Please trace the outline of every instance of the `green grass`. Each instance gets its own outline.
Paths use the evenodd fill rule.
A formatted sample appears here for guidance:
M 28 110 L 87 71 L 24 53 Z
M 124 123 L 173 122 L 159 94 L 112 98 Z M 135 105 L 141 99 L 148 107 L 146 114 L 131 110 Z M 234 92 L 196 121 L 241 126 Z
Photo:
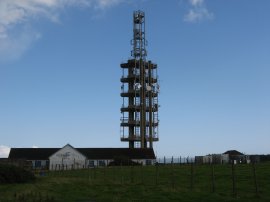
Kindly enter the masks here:
M 198 201 L 203 202 L 230 202 L 252 202 L 256 201 L 261 202 L 270 202 L 270 163 L 256 165 L 258 188 L 259 192 L 256 195 L 252 166 L 250 165 L 236 165 L 235 169 L 236 181 L 236 195 L 233 195 L 231 165 L 214 165 L 215 181 L 215 192 L 212 192 L 212 167 L 209 165 L 194 165 L 192 177 L 191 172 L 191 165 L 157 166 L 139 167 L 116 167 L 100 168 L 85 170 L 61 171 L 48 172 L 46 176 L 40 177 L 33 183 L 0 185 L 0 202 L 9 201 L 19 201 L 18 196 L 25 196 L 29 198 L 24 201 L 76 201 L 81 202 L 98 201 L 121 201 L 125 202 L 140 201 L 150 202 L 155 201 L 181 201 L 194 202 Z

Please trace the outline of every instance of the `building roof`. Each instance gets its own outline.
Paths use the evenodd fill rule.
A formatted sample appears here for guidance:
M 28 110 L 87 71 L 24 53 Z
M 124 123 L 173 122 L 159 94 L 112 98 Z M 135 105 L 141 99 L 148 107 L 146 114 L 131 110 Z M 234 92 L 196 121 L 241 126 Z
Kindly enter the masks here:
M 77 150 L 83 154 L 89 158 L 87 159 L 113 159 L 116 157 L 128 157 L 131 159 L 155 159 L 155 155 L 153 149 L 141 149 L 137 148 L 133 149 L 127 148 L 77 148 Z
M 236 150 L 229 150 L 224 153 L 222 154 L 229 154 L 229 156 L 233 156 L 244 155 L 244 154 Z
M 35 160 L 48 160 L 49 156 L 50 156 L 59 150 L 61 148 L 11 148 L 10 150 L 9 157 L 7 158 L 12 159 L 18 159 Z
M 143 149 L 135 148 L 137 149 L 123 148 L 74 148 L 78 151 L 84 155 L 89 159 L 100 159 L 98 160 L 107 159 L 113 159 L 116 157 L 127 157 L 131 159 L 155 159 L 155 155 L 153 149 Z M 11 148 L 9 155 L 9 159 L 16 159 L 37 160 L 48 160 L 50 156 L 57 152 L 57 151 L 61 149 L 62 148 Z

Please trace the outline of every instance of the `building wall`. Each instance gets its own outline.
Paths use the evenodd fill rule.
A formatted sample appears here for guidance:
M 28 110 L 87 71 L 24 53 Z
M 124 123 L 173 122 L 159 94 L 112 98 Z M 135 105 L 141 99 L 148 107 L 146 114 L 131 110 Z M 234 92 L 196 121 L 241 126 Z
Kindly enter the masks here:
M 49 161 L 47 160 L 32 160 L 30 161 L 32 165 L 32 169 L 48 169 L 49 163 Z
M 87 165 L 87 161 L 86 157 L 79 152 L 75 149 L 69 145 L 67 145 L 61 149 L 51 156 L 49 157 L 50 163 L 49 169 L 51 170 L 72 169 L 76 169 L 85 168 Z
M 230 163 L 229 162 L 229 155 L 227 154 L 222 154 L 222 157 L 221 161 L 222 159 L 222 164 Z
M 104 160 L 100 160 L 88 159 L 87 162 L 86 167 L 97 167 L 108 166 L 111 162 L 115 161 L 112 159 Z M 156 161 L 155 159 L 132 159 L 132 161 L 138 163 L 142 165 L 154 165 Z
M 249 155 L 231 155 L 230 158 L 230 162 L 235 164 L 250 163 L 250 159 Z
M 156 161 L 155 159 L 132 159 L 132 161 L 139 163 L 142 165 L 153 165 L 157 162 Z
M 198 164 L 203 164 L 203 160 L 204 156 L 195 156 L 195 163 Z
M 202 158 L 202 162 L 205 164 L 224 164 L 229 163 L 229 155 L 227 154 L 213 154 L 211 155 L 203 156 Z
M 107 166 L 114 160 L 110 159 L 104 160 L 105 159 L 96 160 L 98 159 L 88 159 L 87 162 L 86 167 L 100 167 Z

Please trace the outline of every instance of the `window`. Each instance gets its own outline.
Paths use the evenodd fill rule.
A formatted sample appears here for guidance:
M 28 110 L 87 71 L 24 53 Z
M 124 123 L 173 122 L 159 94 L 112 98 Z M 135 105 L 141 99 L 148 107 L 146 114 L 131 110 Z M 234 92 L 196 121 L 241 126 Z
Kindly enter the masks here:
M 41 161 L 35 161 L 35 168 L 40 168 L 41 166 Z
M 93 160 L 89 160 L 89 165 L 87 166 L 92 167 L 96 166 L 95 165 L 94 161 Z
M 146 160 L 146 165 L 152 165 L 152 160 Z
M 100 160 L 98 163 L 99 166 L 105 166 L 105 161 L 104 160 Z

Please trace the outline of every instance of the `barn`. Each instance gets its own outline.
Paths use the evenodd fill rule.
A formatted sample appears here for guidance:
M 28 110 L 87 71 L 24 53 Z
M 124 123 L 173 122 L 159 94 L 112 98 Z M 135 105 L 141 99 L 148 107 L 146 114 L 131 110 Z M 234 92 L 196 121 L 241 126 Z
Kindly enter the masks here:
M 135 163 L 143 165 L 152 165 L 156 162 L 156 158 L 153 149 L 147 148 L 148 149 L 134 148 L 135 149 L 127 148 L 75 148 L 69 144 L 68 144 L 61 148 L 11 148 L 10 153 L 8 158 L 11 160 L 24 160 L 32 163 L 32 169 L 39 169 L 62 170 L 79 169 L 91 167 L 96 167 L 107 166 L 113 164 L 117 160 L 129 161 Z

